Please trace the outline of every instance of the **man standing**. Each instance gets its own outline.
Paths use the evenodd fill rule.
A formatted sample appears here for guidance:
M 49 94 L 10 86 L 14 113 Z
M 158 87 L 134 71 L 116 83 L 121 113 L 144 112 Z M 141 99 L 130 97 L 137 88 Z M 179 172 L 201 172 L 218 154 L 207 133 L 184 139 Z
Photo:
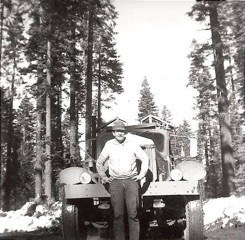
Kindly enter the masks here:
M 105 145 L 96 163 L 96 168 L 104 183 L 109 183 L 110 188 L 111 202 L 114 214 L 113 227 L 115 240 L 125 240 L 124 211 L 124 204 L 126 203 L 128 217 L 129 233 L 129 240 L 139 240 L 139 236 L 140 228 L 138 215 L 139 201 L 139 182 L 146 174 L 148 170 L 149 160 L 147 155 L 136 142 L 129 141 L 125 135 L 125 125 L 122 121 L 116 120 L 112 128 L 112 132 L 114 139 L 108 141 Z M 140 174 L 137 172 L 136 161 L 138 159 L 142 162 Z M 108 161 L 109 177 L 105 173 L 106 169 L 104 165 Z

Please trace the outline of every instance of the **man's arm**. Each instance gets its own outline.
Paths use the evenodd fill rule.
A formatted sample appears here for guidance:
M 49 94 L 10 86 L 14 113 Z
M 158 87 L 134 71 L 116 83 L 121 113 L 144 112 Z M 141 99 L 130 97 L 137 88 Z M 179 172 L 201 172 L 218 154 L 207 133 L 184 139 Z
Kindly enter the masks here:
M 135 149 L 135 154 L 138 160 L 139 159 L 141 162 L 141 169 L 140 173 L 136 176 L 134 178 L 135 181 L 140 180 L 145 177 L 146 174 L 148 170 L 149 166 L 149 159 L 147 155 L 142 149 L 141 147 L 137 145 Z
M 111 182 L 111 178 L 108 178 L 105 172 L 106 172 L 107 169 L 106 169 L 104 165 L 106 161 L 107 161 L 109 157 L 108 150 L 107 151 L 108 147 L 107 144 L 106 144 L 101 153 L 98 159 L 97 158 L 96 167 L 98 173 L 102 179 L 102 183 Z
M 102 152 L 97 160 L 96 165 L 96 167 L 97 171 L 101 178 L 106 177 L 106 170 L 104 165 L 107 159 L 107 156 L 104 156 Z

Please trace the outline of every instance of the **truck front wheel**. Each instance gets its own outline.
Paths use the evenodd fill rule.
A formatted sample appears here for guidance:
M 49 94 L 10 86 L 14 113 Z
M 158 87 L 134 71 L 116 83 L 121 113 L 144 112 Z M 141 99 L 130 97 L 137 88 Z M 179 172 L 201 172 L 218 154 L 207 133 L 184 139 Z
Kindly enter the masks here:
M 83 240 L 87 239 L 87 232 L 86 227 L 84 221 L 82 217 L 82 208 L 75 205 L 69 204 L 68 205 L 66 200 L 63 200 L 62 211 L 61 225 L 63 238 L 65 240 Z
M 184 239 L 187 240 L 202 240 L 204 239 L 203 232 L 204 225 L 203 218 L 203 210 L 202 201 L 200 200 L 196 200 L 194 201 L 189 201 L 186 205 L 186 228 L 184 232 Z

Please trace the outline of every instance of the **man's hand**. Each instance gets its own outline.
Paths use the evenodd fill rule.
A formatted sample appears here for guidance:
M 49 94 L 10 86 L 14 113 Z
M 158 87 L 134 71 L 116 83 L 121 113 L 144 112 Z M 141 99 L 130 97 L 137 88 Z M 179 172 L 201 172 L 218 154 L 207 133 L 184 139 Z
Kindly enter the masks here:
M 103 184 L 107 183 L 111 183 L 113 179 L 113 177 L 104 177 L 102 178 L 102 182 Z
M 139 181 L 145 177 L 141 175 L 137 175 L 131 178 L 135 181 Z

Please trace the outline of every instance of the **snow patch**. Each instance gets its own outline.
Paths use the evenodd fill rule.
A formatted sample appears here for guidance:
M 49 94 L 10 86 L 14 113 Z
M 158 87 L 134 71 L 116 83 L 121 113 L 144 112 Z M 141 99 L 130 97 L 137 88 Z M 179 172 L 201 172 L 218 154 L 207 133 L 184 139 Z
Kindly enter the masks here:
M 217 225 L 223 228 L 228 227 L 234 226 L 235 225 L 239 226 L 245 224 L 245 196 L 239 197 L 231 196 L 231 197 L 212 199 L 209 200 L 205 203 L 203 208 L 204 212 L 204 224 L 206 229 L 207 229 L 215 225 Z
M 20 210 L 6 212 L 0 211 L 0 233 L 13 232 L 29 232 L 46 229 L 50 229 L 54 228 L 59 227 L 61 214 L 61 203 L 57 202 L 49 204 L 39 205 L 37 206 L 33 215 L 28 217 L 26 214 L 28 207 L 30 207 L 32 203 L 28 201 Z

